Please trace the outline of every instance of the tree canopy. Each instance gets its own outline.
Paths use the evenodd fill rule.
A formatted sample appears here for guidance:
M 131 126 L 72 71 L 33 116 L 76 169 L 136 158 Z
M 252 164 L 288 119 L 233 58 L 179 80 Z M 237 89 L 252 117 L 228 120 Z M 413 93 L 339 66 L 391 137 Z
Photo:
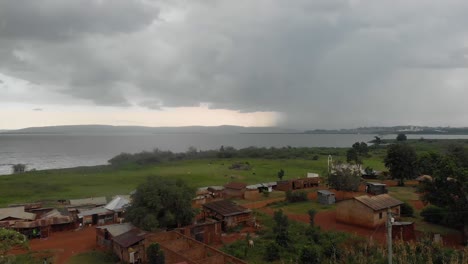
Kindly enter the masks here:
M 8 251 L 15 247 L 19 247 L 26 248 L 28 247 L 28 242 L 25 236 L 22 234 L 16 231 L 8 229 L 2 228 L 0 228 L 0 260 L 3 258 Z
M 361 175 L 360 171 L 356 169 L 351 166 L 345 167 L 347 166 L 342 166 L 339 168 L 335 169 L 335 171 L 329 176 L 328 180 L 328 184 L 333 188 L 337 190 L 350 191 L 357 191 L 359 187 L 361 180 Z
M 389 146 L 387 150 L 387 154 L 384 160 L 386 166 L 389 170 L 391 175 L 394 179 L 398 179 L 399 186 L 404 186 L 404 180 L 413 178 L 417 175 L 417 171 L 416 167 L 417 163 L 417 156 L 415 150 L 410 146 L 406 144 L 394 144 Z
M 403 133 L 401 133 L 397 135 L 396 140 L 399 141 L 405 141 L 407 140 L 407 136 Z
M 132 195 L 132 205 L 127 209 L 126 217 L 130 222 L 136 226 L 148 231 L 153 231 L 159 228 L 175 227 L 190 224 L 195 214 L 191 206 L 192 199 L 195 195 L 194 189 L 188 187 L 184 181 L 180 180 L 165 178 L 157 176 L 149 176 L 144 183 L 140 184 L 137 188 L 135 194 Z

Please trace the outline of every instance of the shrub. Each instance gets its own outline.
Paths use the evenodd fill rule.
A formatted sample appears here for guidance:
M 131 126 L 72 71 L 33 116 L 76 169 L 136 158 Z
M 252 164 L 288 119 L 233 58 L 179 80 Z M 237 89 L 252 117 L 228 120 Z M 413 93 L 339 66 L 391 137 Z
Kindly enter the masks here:
M 431 205 L 423 209 L 420 214 L 424 219 L 426 221 L 431 223 L 440 224 L 443 222 L 445 213 L 446 212 L 445 209 L 435 206 Z
M 270 242 L 266 247 L 264 258 L 267 261 L 274 261 L 280 259 L 279 251 L 280 249 L 276 243 L 272 242 Z
M 286 200 L 291 203 L 306 201 L 308 200 L 307 195 L 307 193 L 303 191 L 294 192 L 290 191 L 287 191 L 286 194 Z
M 300 257 L 300 263 L 309 264 L 321 263 L 321 254 L 322 256 L 321 248 L 317 245 L 307 245 L 301 250 Z
M 406 202 L 405 202 L 400 206 L 401 210 L 401 215 L 404 216 L 409 217 L 413 217 L 414 215 L 414 211 L 413 207 L 412 207 Z

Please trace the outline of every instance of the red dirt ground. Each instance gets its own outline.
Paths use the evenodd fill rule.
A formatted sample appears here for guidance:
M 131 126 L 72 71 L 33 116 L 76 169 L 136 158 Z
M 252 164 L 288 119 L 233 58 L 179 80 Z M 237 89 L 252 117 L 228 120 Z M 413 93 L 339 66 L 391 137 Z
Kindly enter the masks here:
M 68 261 L 71 256 L 96 249 L 96 232 L 94 227 L 87 227 L 80 230 L 74 231 L 68 231 L 53 233 L 47 238 L 43 239 L 36 239 L 30 240 L 29 244 L 32 251 L 42 251 L 49 250 L 53 253 L 54 257 L 54 263 L 60 264 L 64 264 Z M 22 253 L 20 252 L 13 252 L 16 253 Z

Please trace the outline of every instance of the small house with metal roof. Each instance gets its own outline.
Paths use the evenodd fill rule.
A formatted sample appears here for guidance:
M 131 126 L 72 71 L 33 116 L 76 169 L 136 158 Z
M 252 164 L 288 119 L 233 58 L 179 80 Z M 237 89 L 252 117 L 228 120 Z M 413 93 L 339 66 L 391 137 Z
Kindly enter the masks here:
M 370 196 L 366 195 L 357 197 L 337 203 L 336 214 L 336 219 L 341 222 L 356 225 L 372 228 L 385 224 L 387 220 L 387 211 L 389 207 L 393 218 L 398 219 L 400 215 L 400 206 L 403 202 L 394 198 L 387 194 L 380 194 L 382 195 Z
M 253 223 L 252 211 L 229 200 L 223 200 L 219 201 L 216 201 L 204 204 L 203 207 L 203 212 L 204 218 L 212 218 L 216 220 L 221 221 L 223 229 L 234 227 L 241 224 L 247 224 Z

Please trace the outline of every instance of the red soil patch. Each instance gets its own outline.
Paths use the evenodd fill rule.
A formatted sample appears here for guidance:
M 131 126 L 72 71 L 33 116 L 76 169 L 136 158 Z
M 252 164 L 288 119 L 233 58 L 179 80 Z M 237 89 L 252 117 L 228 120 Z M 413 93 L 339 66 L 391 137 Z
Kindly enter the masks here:
M 68 231 L 53 233 L 47 238 L 41 239 L 36 239 L 30 240 L 29 244 L 32 251 L 41 251 L 50 250 L 54 256 L 54 263 L 60 264 L 64 264 L 68 261 L 71 256 L 96 249 L 96 232 L 94 227 L 87 227 L 80 230 L 74 231 Z M 13 252 L 16 253 L 25 253 L 23 252 Z

